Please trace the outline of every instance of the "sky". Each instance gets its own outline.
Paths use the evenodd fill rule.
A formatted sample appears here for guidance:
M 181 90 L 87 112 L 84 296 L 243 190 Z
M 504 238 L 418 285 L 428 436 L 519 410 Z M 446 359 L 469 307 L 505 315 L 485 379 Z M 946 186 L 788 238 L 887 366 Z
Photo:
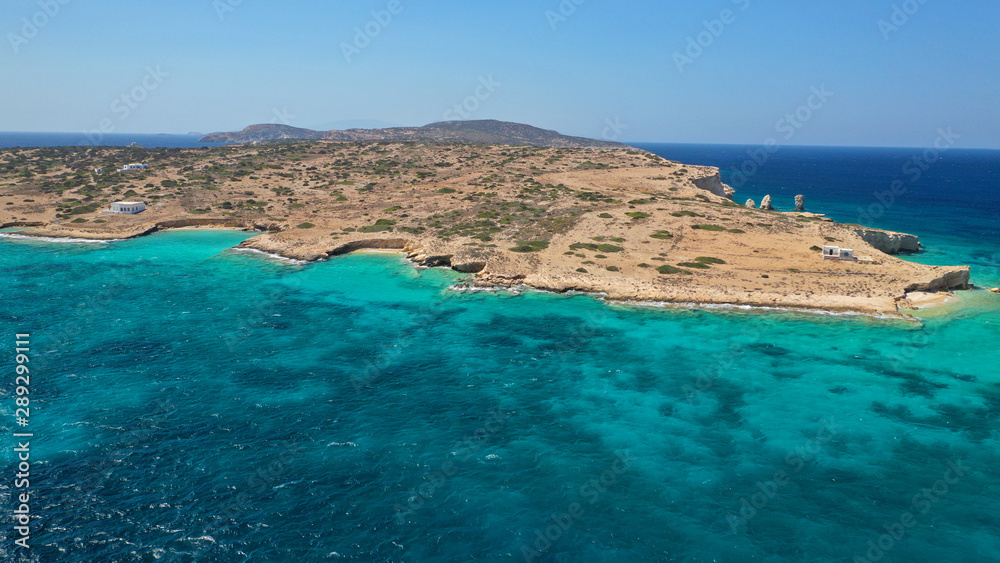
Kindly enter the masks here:
M 3 0 L 0 7 L 0 131 L 170 133 L 233 131 L 254 123 L 279 123 L 310 128 L 401 125 L 412 126 L 450 119 L 496 119 L 526 123 L 567 134 L 630 142 L 930 147 L 944 131 L 962 148 L 1000 148 L 1000 38 L 1000 13 L 994 0 L 843 0 L 824 2 L 793 0 L 626 1 L 590 0 L 329 0 L 152 0 Z

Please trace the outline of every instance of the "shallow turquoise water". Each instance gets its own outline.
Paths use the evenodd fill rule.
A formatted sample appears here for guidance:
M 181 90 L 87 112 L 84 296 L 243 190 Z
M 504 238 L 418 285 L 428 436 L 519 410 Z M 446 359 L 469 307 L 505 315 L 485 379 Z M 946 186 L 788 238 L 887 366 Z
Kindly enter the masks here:
M 585 296 L 458 292 L 447 289 L 460 276 L 444 270 L 415 270 L 396 255 L 356 254 L 305 267 L 227 250 L 248 235 L 224 231 L 176 231 L 109 245 L 70 245 L 0 239 L 0 267 L 5 283 L 0 313 L 5 365 L 12 366 L 13 333 L 32 333 L 33 554 L 39 561 L 480 561 L 842 561 L 864 556 L 881 537 L 886 561 L 989 561 L 1000 555 L 1000 519 L 997 418 L 1000 413 L 1000 307 L 983 292 L 962 296 L 976 306 L 917 324 L 801 314 L 647 309 L 608 305 Z M 1 414 L 5 433 L 13 430 L 11 386 L 5 383 Z M 0 556 L 15 554 L 12 529 L 5 526 Z M 10 506 L 11 479 L 3 478 L 4 506 Z M 14 453 L 4 448 L 4 466 L 14 468 Z

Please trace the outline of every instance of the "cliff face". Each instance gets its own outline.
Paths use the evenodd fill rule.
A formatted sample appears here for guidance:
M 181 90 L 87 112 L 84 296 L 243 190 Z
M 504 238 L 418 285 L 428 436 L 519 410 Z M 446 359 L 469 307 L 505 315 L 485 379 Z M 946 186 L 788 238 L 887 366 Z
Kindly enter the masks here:
M 927 282 L 921 282 L 912 284 L 906 288 L 906 292 L 919 291 L 924 292 L 945 291 L 953 289 L 968 289 L 970 282 L 970 267 L 964 266 L 955 268 L 947 268 L 941 267 L 942 271 L 940 276 Z
M 717 172 L 713 175 L 691 180 L 698 188 L 703 189 L 721 197 L 731 200 L 735 191 L 732 187 L 722 183 L 720 173 Z
M 864 240 L 879 250 L 888 254 L 897 254 L 901 252 L 916 252 L 920 250 L 920 245 L 918 237 L 910 234 L 866 228 L 858 228 L 853 231 Z

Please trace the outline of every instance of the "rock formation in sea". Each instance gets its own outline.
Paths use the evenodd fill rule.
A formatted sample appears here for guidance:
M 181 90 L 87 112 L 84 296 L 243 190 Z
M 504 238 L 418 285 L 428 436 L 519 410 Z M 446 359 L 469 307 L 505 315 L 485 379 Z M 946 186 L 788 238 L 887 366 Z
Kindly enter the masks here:
M 795 202 L 796 210 L 801 211 L 805 210 L 805 195 L 795 195 Z
M 920 244 L 917 236 L 908 234 L 877 229 L 861 228 L 855 228 L 854 233 L 861 237 L 864 241 L 870 244 L 879 250 L 888 254 L 897 254 L 901 252 L 916 252 L 920 250 Z
M 771 195 L 766 195 L 762 201 L 760 207 L 761 210 L 774 210 L 771 200 Z
M 745 204 L 745 207 L 749 209 L 754 209 L 756 208 L 756 204 L 754 200 L 752 199 L 748 199 Z

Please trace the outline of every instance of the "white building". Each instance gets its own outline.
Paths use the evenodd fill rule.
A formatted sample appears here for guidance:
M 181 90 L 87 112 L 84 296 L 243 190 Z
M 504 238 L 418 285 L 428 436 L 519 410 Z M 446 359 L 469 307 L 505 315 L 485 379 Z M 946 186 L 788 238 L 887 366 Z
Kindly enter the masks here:
M 855 257 L 853 249 L 842 248 L 835 246 L 825 245 L 823 248 L 823 259 L 844 260 L 854 261 L 858 259 Z
M 149 168 L 148 164 L 144 163 L 134 163 L 126 165 L 122 168 L 117 171 L 120 173 L 132 171 L 148 169 Z
M 113 202 L 112 205 L 111 212 L 115 214 L 137 214 L 147 209 L 147 208 L 144 202 Z

